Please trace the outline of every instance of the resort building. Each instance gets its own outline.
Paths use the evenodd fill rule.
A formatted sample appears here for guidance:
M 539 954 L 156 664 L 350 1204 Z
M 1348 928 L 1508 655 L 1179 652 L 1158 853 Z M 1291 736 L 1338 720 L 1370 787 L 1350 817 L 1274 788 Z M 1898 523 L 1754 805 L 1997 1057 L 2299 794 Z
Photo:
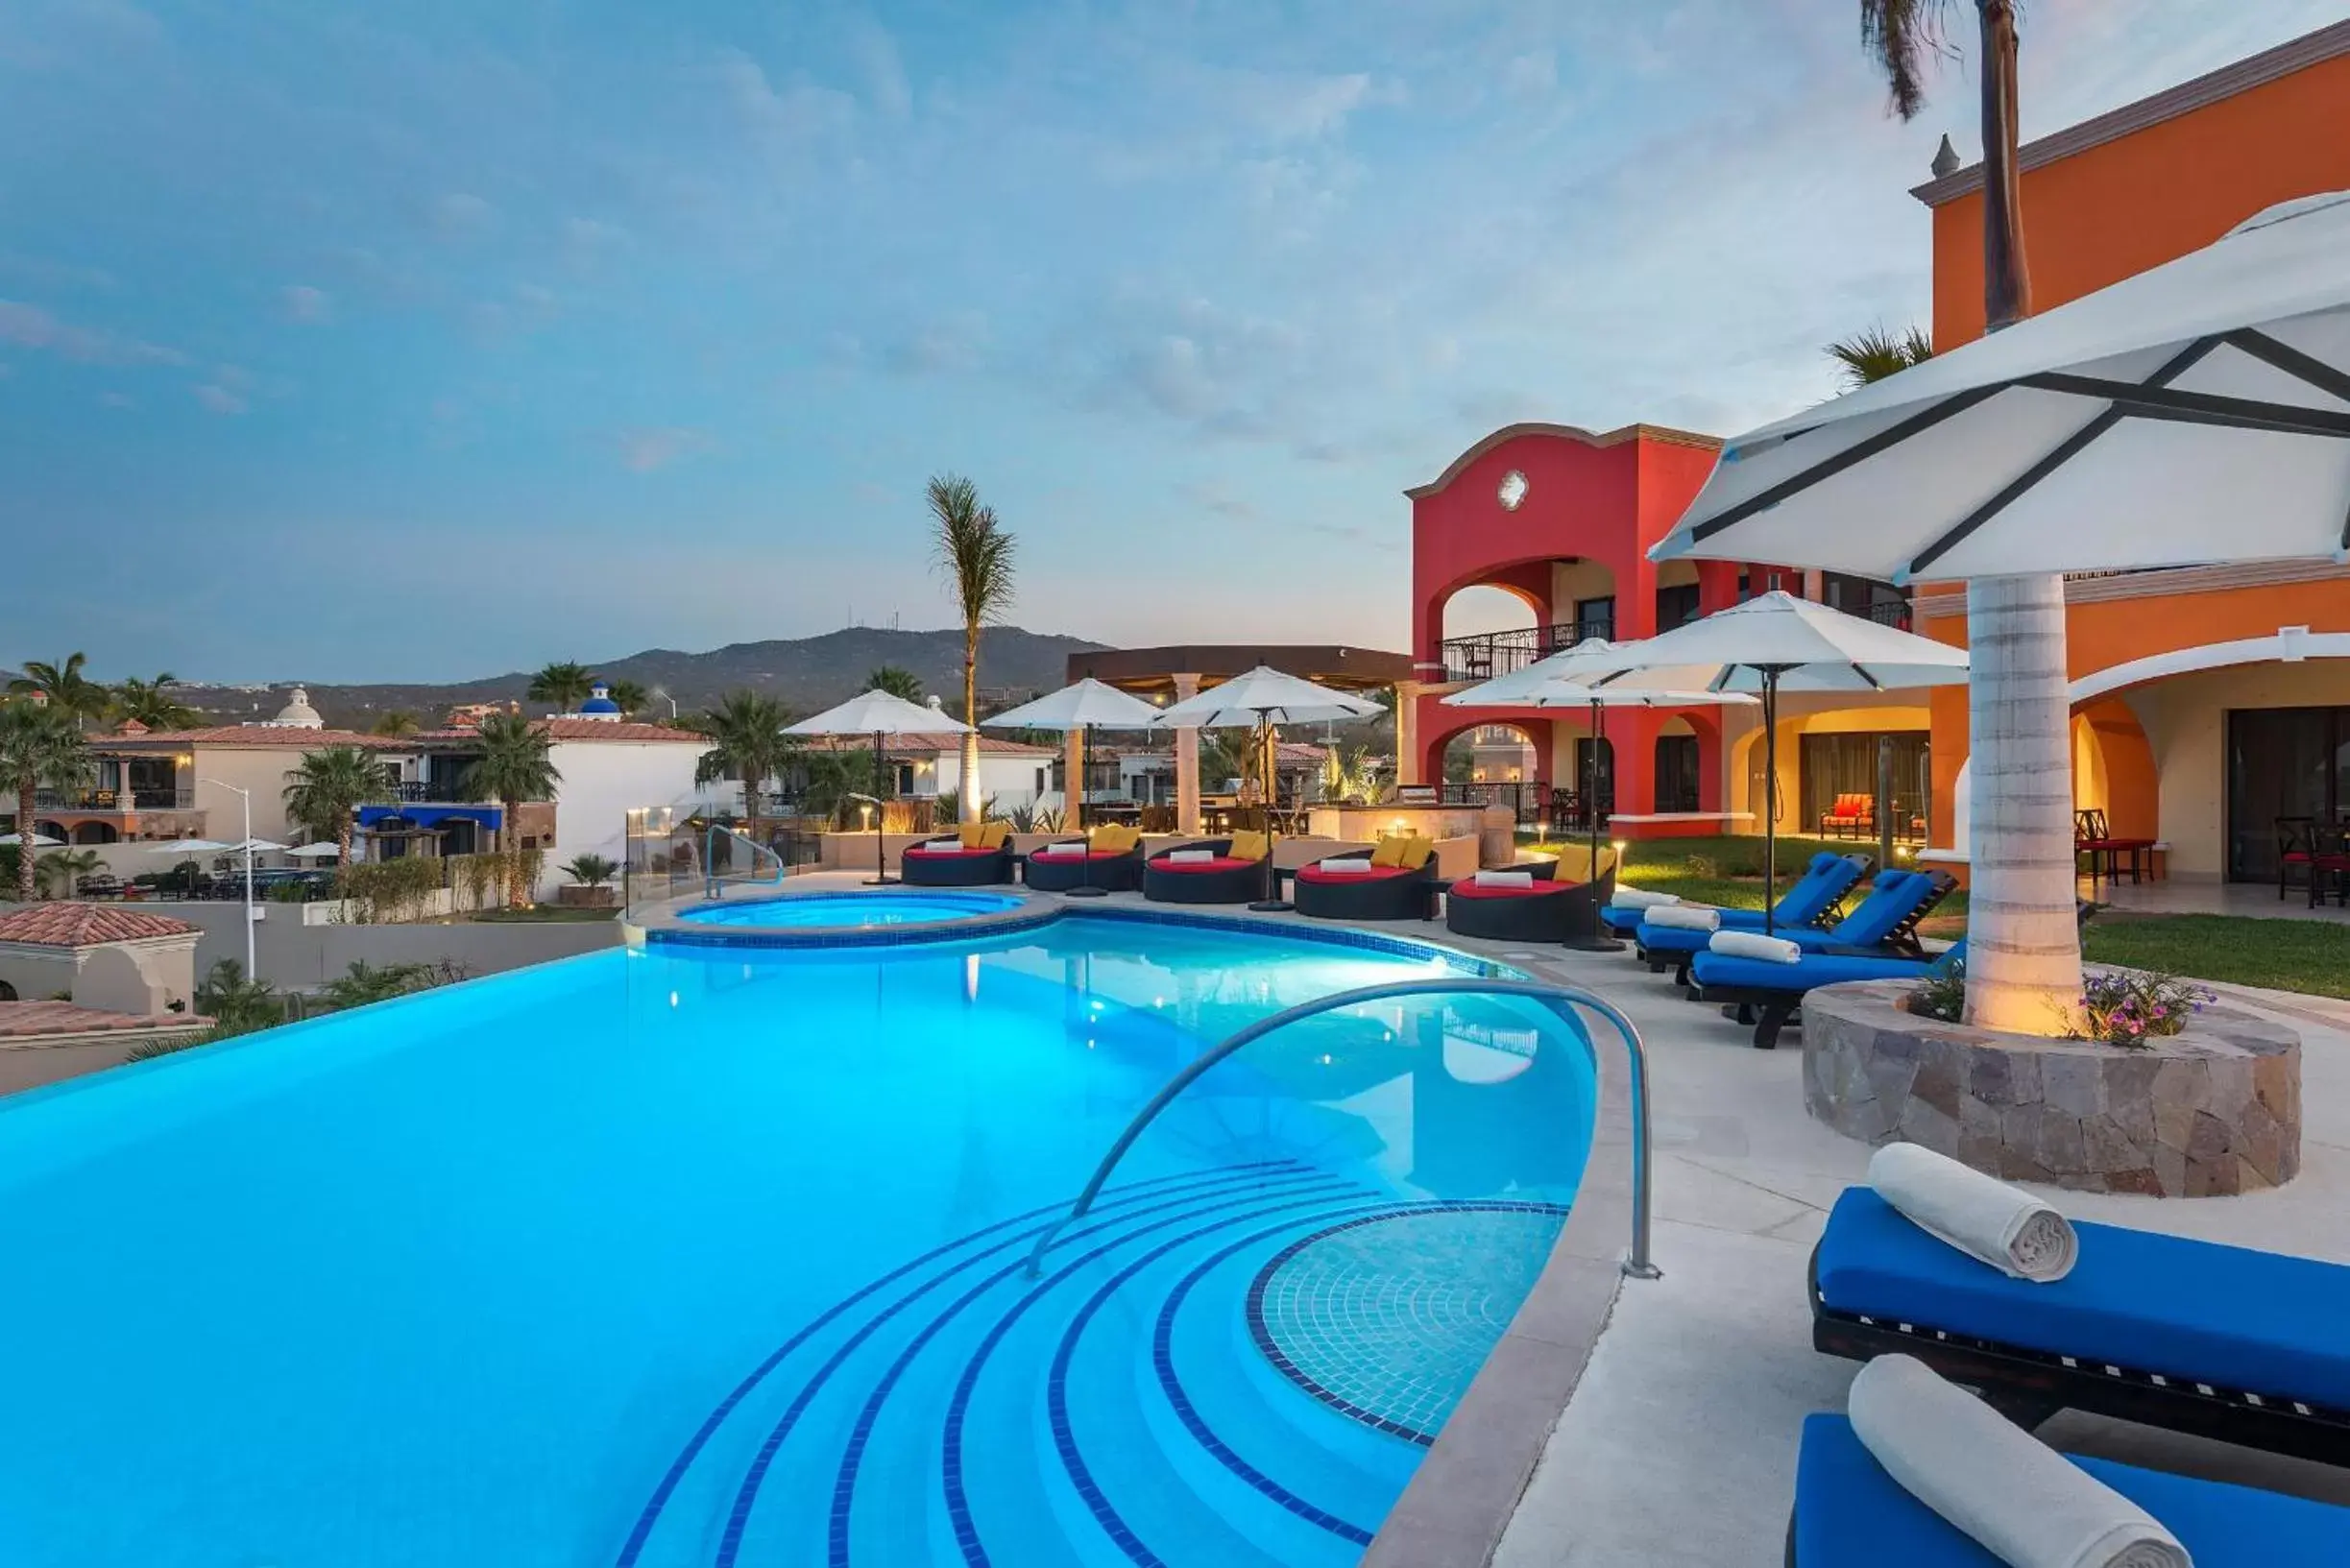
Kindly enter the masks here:
M 1645 553 L 1703 487 L 1720 443 L 1708 436 L 1636 424 L 1604 434 L 1531 422 L 1494 431 L 1413 492 L 1413 681 L 1399 712 L 1402 778 L 1467 798 L 1520 799 L 1522 815 L 1577 814 L 1592 736 L 1583 712 L 1445 708 L 1440 698 L 1587 638 L 1642 639 L 1775 587 L 1955 644 L 1966 641 L 1965 594 L 1954 585 L 1894 586 L 1758 563 L 1650 563 Z M 2168 876 L 2270 881 L 2298 822 L 2350 819 L 2350 567 L 2315 561 L 2084 575 L 2068 583 L 2077 808 L 2104 811 L 2112 836 L 2157 840 Z M 2350 186 L 2350 22 L 2340 23 L 2023 146 L 2022 198 L 2034 308 L 2042 311 L 2211 243 L 2237 224 L 2276 204 Z M 1782 696 L 1779 830 L 1818 833 L 1843 795 L 1875 794 L 1878 738 L 1894 742 L 1894 828 L 1925 858 L 1965 870 L 1968 719 L 1963 687 L 1871 699 Z M 1599 806 L 1616 838 L 1760 830 L 1762 737 L 1752 709 L 1610 710 L 1597 750 Z M 1981 170 L 1946 166 L 1912 193 L 1933 212 L 1933 341 L 1950 349 L 1981 334 Z M 1535 802 L 1492 778 L 1442 783 L 1445 746 L 1500 721 L 1532 744 Z M 1446 620 L 1456 597 L 1474 588 L 1498 589 L 1523 605 L 1518 625 L 1470 631 Z
M 2104 810 L 2114 836 L 2159 839 L 2171 876 L 2261 882 L 2277 879 L 2281 839 L 2303 823 L 2350 821 L 2350 567 L 2315 561 L 2171 569 L 2077 577 L 2067 585 L 2077 808 Z M 2340 22 L 2022 147 L 2021 197 L 2035 311 L 2047 309 L 2209 244 L 2267 206 L 2350 186 L 2350 21 Z M 1981 169 L 1951 169 L 1911 193 L 1933 211 L 1933 341 L 1950 348 L 1981 335 Z M 1966 699 L 1961 689 L 1932 695 L 1933 843 L 1951 858 L 1965 854 Z M 1966 640 L 1963 592 L 1921 592 L 1917 630 L 1948 642 Z

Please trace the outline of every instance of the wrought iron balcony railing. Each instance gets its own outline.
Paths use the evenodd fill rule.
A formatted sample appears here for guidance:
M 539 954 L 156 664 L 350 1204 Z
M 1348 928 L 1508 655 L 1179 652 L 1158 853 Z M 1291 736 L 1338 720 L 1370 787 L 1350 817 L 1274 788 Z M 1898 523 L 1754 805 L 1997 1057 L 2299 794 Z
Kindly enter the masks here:
M 1481 681 L 1515 671 L 1588 638 L 1610 639 L 1613 634 L 1612 615 L 1600 615 L 1570 622 L 1509 630 L 1447 639 L 1441 644 L 1446 681 Z

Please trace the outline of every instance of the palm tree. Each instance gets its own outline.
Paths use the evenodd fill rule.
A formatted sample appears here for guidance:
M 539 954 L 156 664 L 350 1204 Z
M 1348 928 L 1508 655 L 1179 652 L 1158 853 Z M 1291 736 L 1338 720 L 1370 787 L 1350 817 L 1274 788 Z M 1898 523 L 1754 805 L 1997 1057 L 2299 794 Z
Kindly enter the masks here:
M 545 728 L 517 713 L 497 713 L 485 716 L 476 730 L 482 753 L 466 767 L 460 784 L 469 799 L 497 801 L 501 807 L 500 849 L 507 849 L 506 836 L 514 832 L 515 815 L 522 802 L 551 800 L 561 776 L 550 760 L 550 742 Z M 521 856 L 512 856 L 508 869 L 508 905 L 515 908 L 526 907 Z
M 103 718 L 113 699 L 108 688 L 83 675 L 85 654 L 76 651 L 61 663 L 28 661 L 23 674 L 10 681 L 8 688 L 12 695 L 37 695 L 53 709 L 70 718 L 78 730 L 88 720 Z
M 414 734 L 421 728 L 418 715 L 406 710 L 390 710 L 379 715 L 371 727 L 371 734 L 386 736 L 400 736 Z
M 797 744 L 781 733 L 792 715 L 778 699 L 748 688 L 729 692 L 717 707 L 696 716 L 692 727 L 712 740 L 712 746 L 696 761 L 695 784 L 699 785 L 731 777 L 741 781 L 745 818 L 754 837 L 760 817 L 761 792 L 764 780 L 780 772 L 797 753 Z
M 2061 574 L 1971 579 L 1968 585 L 1972 801 L 1970 860 L 1973 896 L 1966 1021 L 1979 1026 L 2028 1034 L 2062 1033 L 2077 1016 L 2083 988 L 2074 905 L 2066 608 Z M 2000 330 L 2030 313 L 2030 295 L 2019 201 L 2016 0 L 1974 0 L 1978 28 L 1986 332 Z M 1950 53 L 1942 29 L 1954 0 L 1861 0 L 1862 38 L 1885 70 L 1895 112 L 1909 120 L 1924 108 L 1923 75 L 1929 59 Z
M 200 716 L 197 710 L 170 695 L 168 688 L 177 679 L 169 672 L 159 672 L 151 681 L 129 677 L 112 691 L 109 712 L 117 721 L 135 721 L 150 730 L 176 730 L 192 726 Z
M 632 680 L 620 679 L 607 683 L 608 696 L 620 710 L 623 715 L 633 716 L 645 709 L 651 700 L 647 688 L 641 683 Z
M 573 712 L 588 696 L 594 681 L 593 673 L 585 666 L 574 662 L 559 662 L 545 665 L 532 677 L 525 695 L 531 701 L 552 704 L 558 713 Z
M 1828 346 L 1826 352 L 1840 365 L 1846 378 L 1846 391 L 1886 378 L 1933 356 L 1931 334 L 1914 325 L 1899 336 L 1880 325 Z
M 287 814 L 316 840 L 331 836 L 336 843 L 338 870 L 351 865 L 355 812 L 360 806 L 392 798 L 382 767 L 360 746 L 339 745 L 303 754 L 283 788 L 282 799 Z
M 946 576 L 965 633 L 962 721 L 973 728 L 978 722 L 976 675 L 981 636 L 984 625 L 1000 619 L 1013 602 L 1015 536 L 1001 528 L 993 510 L 981 504 L 974 484 L 960 475 L 934 475 L 928 485 L 928 500 L 935 524 L 934 548 L 936 567 Z M 963 736 L 959 813 L 964 822 L 980 821 L 981 792 L 972 784 L 980 778 L 980 738 L 976 727 Z
M 98 869 L 104 861 L 95 849 L 55 849 L 39 856 L 36 864 L 36 873 L 40 880 L 55 888 L 54 896 L 69 900 L 73 897 L 80 878 Z
M 865 680 L 865 688 L 880 690 L 910 702 L 919 703 L 926 699 L 920 679 L 911 671 L 892 663 L 884 663 L 871 670 Z
M 18 901 L 31 903 L 36 895 L 36 868 L 32 838 L 36 831 L 36 793 L 39 788 L 73 789 L 85 783 L 91 771 L 91 754 L 75 719 L 60 709 L 20 697 L 0 703 L 0 776 L 14 787 L 16 803 L 15 829 L 19 836 L 16 865 Z

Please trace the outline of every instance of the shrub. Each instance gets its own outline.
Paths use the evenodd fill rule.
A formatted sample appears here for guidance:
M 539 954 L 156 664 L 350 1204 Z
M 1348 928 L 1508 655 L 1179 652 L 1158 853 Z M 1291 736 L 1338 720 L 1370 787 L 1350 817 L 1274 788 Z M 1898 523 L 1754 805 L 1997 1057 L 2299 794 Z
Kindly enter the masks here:
M 581 886 L 597 887 L 609 883 L 620 869 L 618 863 L 603 856 L 591 853 L 581 855 L 561 868 L 566 874 Z
M 1909 993 L 1908 1010 L 1919 1016 L 1945 1023 L 1957 1023 L 1963 1020 L 1965 997 L 1964 959 L 1955 960 L 1943 974 L 1928 977 Z

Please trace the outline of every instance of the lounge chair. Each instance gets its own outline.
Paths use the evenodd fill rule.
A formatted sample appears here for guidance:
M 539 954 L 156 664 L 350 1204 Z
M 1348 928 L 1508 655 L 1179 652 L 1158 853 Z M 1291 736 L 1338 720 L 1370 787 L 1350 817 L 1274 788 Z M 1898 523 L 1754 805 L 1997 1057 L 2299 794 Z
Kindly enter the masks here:
M 1063 892 L 1087 884 L 1108 891 L 1136 891 L 1142 887 L 1144 853 L 1139 830 L 1104 826 L 1094 829 L 1091 838 L 1061 839 L 1026 856 L 1023 874 L 1027 886 L 1037 891 Z M 1060 853 L 1043 853 L 1047 848 Z
M 1018 857 L 1009 847 L 1009 825 L 1001 822 L 967 826 L 952 839 L 941 838 L 909 845 L 901 853 L 901 871 L 907 885 L 959 888 L 1012 881 Z
M 2015 1280 L 1926 1233 L 1871 1188 L 1854 1186 L 1837 1199 L 1810 1262 L 1814 1348 L 1858 1361 L 1896 1351 L 1915 1357 L 1946 1378 L 1979 1388 L 1995 1408 L 2029 1430 L 2060 1409 L 2073 1409 L 2337 1464 L 2350 1462 L 2350 1345 L 2340 1328 L 2350 1317 L 2350 1266 L 2076 1219 L 2078 1257 L 2070 1274 L 2050 1284 Z
M 1875 830 L 1875 799 L 1866 792 L 1853 793 L 1838 793 L 1830 808 L 1821 815 L 1821 836 L 1864 836 Z
M 1885 957 L 1919 957 L 1924 952 L 1914 932 L 1919 922 L 1957 885 L 1947 873 L 1895 870 L 1879 872 L 1868 896 L 1841 920 L 1824 929 L 1814 927 L 1773 928 L 1772 933 L 1811 951 L 1840 951 Z M 1691 960 L 1709 947 L 1711 931 L 1643 921 L 1637 939 L 1639 955 L 1653 973 L 1674 968 L 1678 983 L 1689 983 Z M 1759 925 L 1741 925 L 1723 929 L 1760 930 Z
M 1891 956 L 1878 951 L 1835 949 L 1805 953 L 1791 963 L 1708 951 L 1695 954 L 1687 976 L 1698 1001 L 1735 1009 L 1737 1022 L 1754 1025 L 1753 1046 L 1759 1049 L 1774 1049 L 1783 1027 L 1799 1016 L 1803 998 L 1810 989 L 1842 982 L 1876 980 L 1920 980 L 1946 974 L 1964 960 L 1965 939 L 1933 959 Z
M 1796 929 L 1831 924 L 1844 896 L 1868 874 L 1874 860 L 1867 855 L 1822 852 L 1814 856 L 1804 874 L 1781 895 L 1773 909 L 1773 928 Z M 1603 908 L 1602 918 L 1614 935 L 1629 938 L 1637 936 L 1647 906 L 1611 904 Z M 1762 929 L 1763 923 L 1761 910 L 1721 909 L 1722 929 Z
M 1197 905 L 1246 903 L 1262 897 L 1265 873 L 1261 858 L 1233 856 L 1234 839 L 1220 838 L 1171 847 L 1146 858 L 1142 869 L 1144 896 L 1153 902 Z M 1171 855 L 1208 851 L 1208 858 L 1197 861 L 1170 859 Z
M 1315 918 L 1352 921 L 1427 919 L 1433 912 L 1434 857 L 1412 866 L 1377 866 L 1366 856 L 1338 857 L 1363 860 L 1369 869 L 1358 871 L 1325 870 L 1326 861 L 1302 866 L 1294 875 L 1292 895 L 1296 912 Z
M 1481 885 L 1473 878 L 1454 882 L 1446 895 L 1446 927 L 1454 934 L 1490 940 L 1527 943 L 1583 942 L 1601 933 L 1600 910 L 1615 890 L 1615 870 L 1611 866 L 1596 882 L 1570 881 L 1537 870 L 1533 883 L 1526 887 Z
M 1999 1568 L 1998 1559 L 1902 1487 L 1874 1458 L 1843 1415 L 1814 1414 L 1804 1421 L 1785 1561 L 1792 1568 Z M 2146 1511 L 2189 1550 L 2197 1568 L 2325 1568 L 2350 1561 L 2350 1509 L 2272 1492 L 2149 1470 L 2108 1460 L 2067 1456 L 2071 1462 Z

